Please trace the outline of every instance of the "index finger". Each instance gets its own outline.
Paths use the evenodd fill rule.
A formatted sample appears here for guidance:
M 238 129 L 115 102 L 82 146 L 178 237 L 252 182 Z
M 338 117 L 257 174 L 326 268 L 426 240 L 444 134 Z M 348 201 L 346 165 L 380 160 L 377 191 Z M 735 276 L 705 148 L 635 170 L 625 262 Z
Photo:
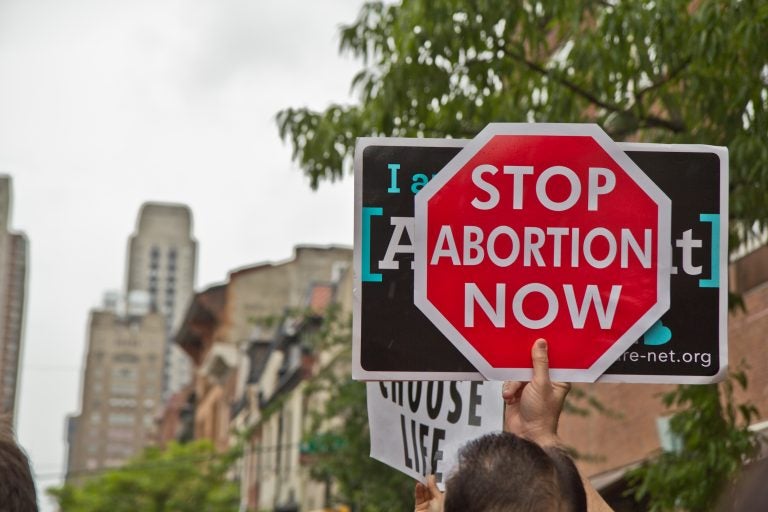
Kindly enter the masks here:
M 513 381 L 504 381 L 502 389 L 502 397 L 504 401 L 508 403 L 520 400 L 520 395 L 527 382 Z
M 539 338 L 535 342 L 532 348 L 533 376 L 533 382 L 538 386 L 547 386 L 551 385 L 549 373 L 548 352 L 547 342 L 543 338 Z

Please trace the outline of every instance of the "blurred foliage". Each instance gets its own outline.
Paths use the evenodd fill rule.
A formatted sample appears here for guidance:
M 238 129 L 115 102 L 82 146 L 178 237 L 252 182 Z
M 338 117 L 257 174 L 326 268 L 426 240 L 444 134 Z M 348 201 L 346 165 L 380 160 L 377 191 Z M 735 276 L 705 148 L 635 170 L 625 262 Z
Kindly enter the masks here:
M 763 0 L 710 0 L 622 1 L 565 0 L 508 2 L 500 0 L 404 0 L 400 3 L 367 2 L 354 22 L 341 28 L 340 50 L 360 59 L 364 65 L 352 82 L 355 104 L 330 106 L 321 112 L 305 108 L 287 108 L 276 115 L 280 136 L 292 145 L 293 155 L 315 190 L 322 181 L 341 179 L 350 169 L 357 136 L 446 137 L 471 138 L 489 122 L 597 122 L 616 140 L 671 143 L 698 143 L 728 146 L 730 154 L 730 247 L 734 247 L 768 226 L 768 3 Z M 664 397 L 665 404 L 676 409 L 670 424 L 684 446 L 679 453 L 665 453 L 634 474 L 637 496 L 650 498 L 655 510 L 673 509 L 706 510 L 733 473 L 753 452 L 756 438 L 745 428 L 756 412 L 750 404 L 734 405 L 733 382 L 746 388 L 746 377 L 739 373 L 719 386 L 681 386 Z M 350 436 L 367 432 L 362 407 L 354 397 L 365 392 L 361 383 L 339 381 L 344 397 L 328 409 L 342 415 Z M 365 485 L 364 469 L 351 469 L 350 459 L 338 459 L 338 471 L 349 471 L 348 481 Z M 365 452 L 364 435 L 354 447 L 355 453 Z M 738 308 L 738 296 L 730 301 Z
M 390 467 L 368 456 L 370 452 L 370 435 L 366 402 L 366 383 L 352 380 L 349 369 L 351 358 L 351 320 L 334 307 L 329 312 L 313 339 L 314 349 L 325 351 L 329 358 L 309 381 L 305 391 L 309 407 L 309 416 L 304 443 L 305 455 L 310 464 L 312 477 L 320 481 L 333 482 L 334 495 L 330 499 L 336 504 L 345 504 L 354 512 L 383 512 L 413 509 L 414 483 L 412 479 Z
M 752 420 L 758 417 L 756 408 L 748 403 L 736 404 L 733 395 L 735 385 L 745 390 L 747 386 L 746 374 L 741 371 L 734 373 L 720 385 L 693 386 L 685 385 L 663 395 L 664 405 L 679 411 L 670 419 L 670 432 L 679 446 L 677 450 L 665 452 L 630 473 L 628 477 L 636 499 L 648 499 L 651 512 L 682 510 L 701 512 L 716 510 L 716 505 L 725 487 L 739 474 L 742 466 L 758 454 L 759 444 L 754 434 L 747 429 Z
M 139 456 L 121 467 L 92 474 L 87 472 L 73 476 L 83 481 L 82 485 L 68 483 L 61 487 L 48 489 L 48 493 L 56 500 L 62 512 L 237 512 L 239 505 L 239 485 L 225 478 L 236 457 L 237 449 L 224 453 L 217 453 L 212 444 L 206 440 L 185 444 L 171 443 L 166 449 L 148 448 Z
M 597 122 L 616 140 L 723 145 L 731 151 L 730 213 L 738 240 L 768 222 L 768 79 L 768 6 L 764 0 L 680 0 L 623 2 L 583 0 L 520 1 L 486 0 L 405 0 L 401 3 L 367 2 L 354 22 L 341 28 L 340 50 L 361 59 L 364 65 L 351 84 L 357 104 L 332 105 L 322 111 L 289 107 L 276 115 L 281 136 L 292 144 L 293 156 L 316 189 L 322 181 L 340 179 L 349 168 L 357 136 L 459 137 L 470 138 L 491 121 Z

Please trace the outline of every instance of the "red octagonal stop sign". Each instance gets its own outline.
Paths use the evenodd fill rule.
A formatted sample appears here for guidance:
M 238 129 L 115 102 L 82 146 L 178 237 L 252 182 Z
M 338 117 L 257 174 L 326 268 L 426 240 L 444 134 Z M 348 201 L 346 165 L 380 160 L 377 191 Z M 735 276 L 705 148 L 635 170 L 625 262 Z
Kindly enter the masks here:
M 597 125 L 561 124 L 490 124 L 468 145 L 416 196 L 415 303 L 487 379 L 530 379 L 530 346 L 537 337 L 548 339 L 553 379 L 573 381 L 594 381 L 669 308 L 670 237 L 671 204 L 667 196 L 631 161 Z

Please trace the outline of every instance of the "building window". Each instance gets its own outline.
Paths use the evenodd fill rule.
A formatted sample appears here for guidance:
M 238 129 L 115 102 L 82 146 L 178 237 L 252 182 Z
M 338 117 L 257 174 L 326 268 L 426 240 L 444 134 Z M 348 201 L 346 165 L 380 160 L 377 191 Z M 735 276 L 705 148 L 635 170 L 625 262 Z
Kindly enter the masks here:
M 285 439 L 283 444 L 284 448 L 284 469 L 286 477 L 290 472 L 292 459 L 293 443 L 292 435 L 293 429 L 293 419 L 291 410 L 286 410 L 284 432 Z
M 122 426 L 133 425 L 135 420 L 134 415 L 129 413 L 110 413 L 108 421 L 110 425 Z
M 135 396 L 137 393 L 137 386 L 136 382 L 117 381 L 111 383 L 110 389 L 111 393 L 115 395 L 128 396 Z
M 109 406 L 114 407 L 135 408 L 137 404 L 136 399 L 130 398 L 109 398 Z
M 136 363 L 139 361 L 139 357 L 134 354 L 126 353 L 118 353 L 113 356 L 112 361 L 119 363 Z
M 133 442 L 134 438 L 134 431 L 130 428 L 110 428 L 107 433 L 107 436 L 110 441 L 124 441 Z
M 175 270 L 177 259 L 177 252 L 175 248 L 171 248 L 168 253 L 168 267 L 169 271 L 173 272 Z
M 113 378 L 122 379 L 129 379 L 133 380 L 136 379 L 138 373 L 135 368 L 125 367 L 118 367 L 113 370 Z
M 110 390 L 113 395 L 124 395 L 133 396 L 137 394 L 137 379 L 138 373 L 135 368 L 127 367 L 117 367 L 112 370 L 112 377 L 110 385 Z

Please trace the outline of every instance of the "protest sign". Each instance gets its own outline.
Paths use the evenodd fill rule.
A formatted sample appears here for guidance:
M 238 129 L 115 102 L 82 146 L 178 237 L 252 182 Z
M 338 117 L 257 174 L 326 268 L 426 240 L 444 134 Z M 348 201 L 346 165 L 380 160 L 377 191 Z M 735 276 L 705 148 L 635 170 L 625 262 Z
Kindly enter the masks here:
M 458 451 L 466 442 L 488 433 L 502 431 L 503 422 L 503 405 L 500 382 L 466 381 L 462 382 L 436 381 L 367 382 L 367 401 L 371 440 L 371 456 L 420 481 L 424 481 L 427 475 L 434 474 L 441 488 L 456 462 Z
M 378 139 L 361 139 L 356 154 L 356 222 L 355 267 L 356 271 L 353 360 L 355 377 L 362 379 L 482 379 L 483 375 L 432 323 L 413 303 L 414 195 L 445 167 L 467 142 L 441 139 Z M 671 308 L 616 359 L 600 377 L 603 381 L 701 383 L 719 380 L 727 367 L 726 223 L 719 220 L 727 218 L 727 152 L 724 148 L 691 145 L 618 144 L 626 153 L 672 201 L 670 246 L 673 266 L 670 280 Z M 536 335 L 532 335 L 523 351 L 527 354 Z
M 671 205 L 669 199 L 596 124 L 491 123 L 468 144 L 415 197 L 415 304 L 487 379 L 526 379 L 530 377 L 529 338 L 545 336 L 553 347 L 549 358 L 553 379 L 593 381 L 669 308 L 670 230 Z

